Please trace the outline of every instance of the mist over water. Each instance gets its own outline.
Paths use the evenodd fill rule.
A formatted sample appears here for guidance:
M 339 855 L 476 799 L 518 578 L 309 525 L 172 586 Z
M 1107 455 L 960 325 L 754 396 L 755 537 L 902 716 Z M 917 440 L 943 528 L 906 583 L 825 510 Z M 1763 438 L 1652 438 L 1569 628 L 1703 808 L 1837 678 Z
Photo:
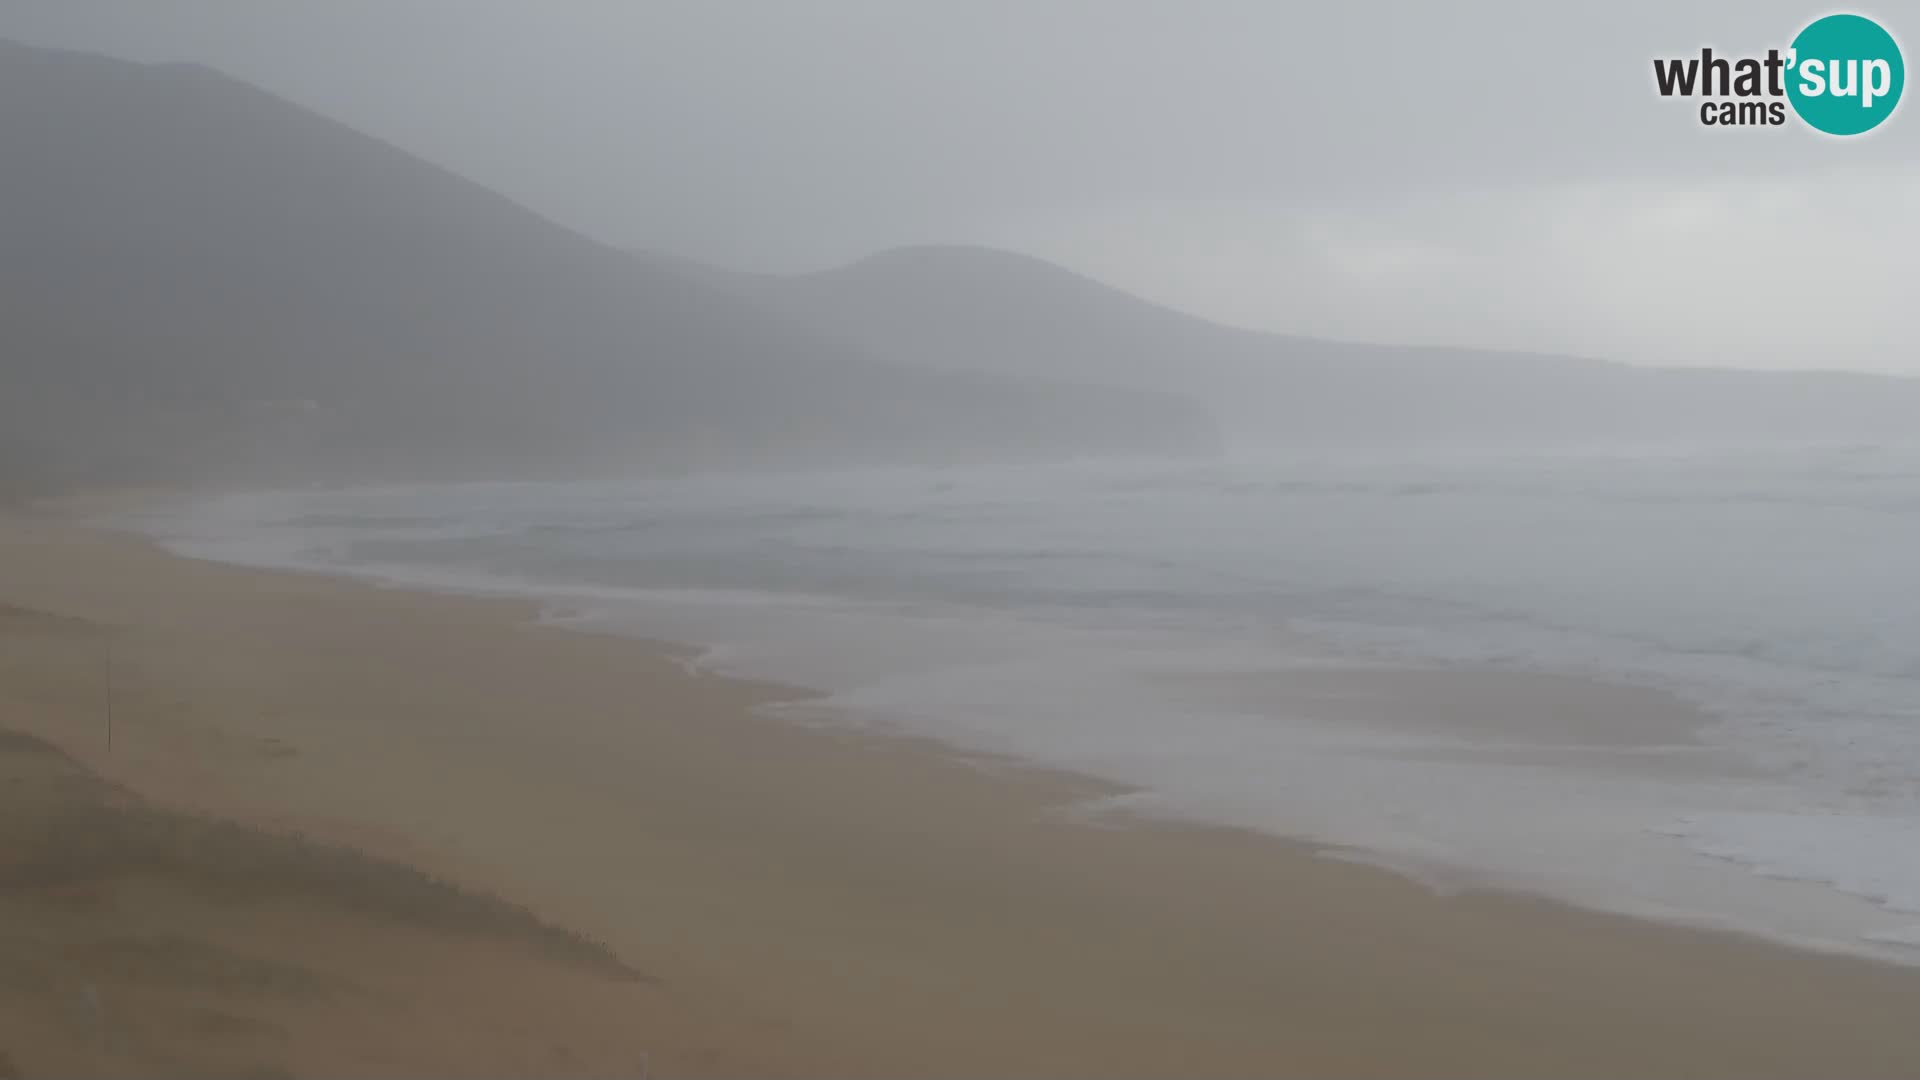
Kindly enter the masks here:
M 413 584 L 544 596 L 557 618 L 703 645 L 707 665 L 826 690 L 825 700 L 784 710 L 794 721 L 865 724 L 1109 777 L 1138 792 L 1086 810 L 1169 814 L 1252 826 L 1360 850 L 1438 881 L 1485 877 L 1613 908 L 1731 925 L 1791 940 L 1920 960 L 1920 620 L 1903 599 L 1920 593 L 1920 453 L 1906 447 L 1759 451 L 1299 456 L 1198 463 L 1090 463 L 1050 467 L 743 475 L 585 483 L 441 485 L 261 493 L 215 498 L 140 522 L 186 553 L 236 561 L 325 569 Z M 1368 700 L 1339 674 L 1353 668 L 1562 674 L 1674 692 L 1706 710 L 1698 724 L 1662 720 L 1657 698 L 1575 698 L 1527 683 L 1476 712 L 1474 683 L 1443 716 Z

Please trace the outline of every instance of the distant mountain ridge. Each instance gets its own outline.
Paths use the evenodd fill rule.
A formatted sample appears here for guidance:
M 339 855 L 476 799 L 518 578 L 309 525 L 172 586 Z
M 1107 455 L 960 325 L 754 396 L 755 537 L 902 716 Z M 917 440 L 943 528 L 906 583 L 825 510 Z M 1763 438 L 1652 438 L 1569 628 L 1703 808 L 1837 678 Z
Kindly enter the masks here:
M 1253 445 L 1519 445 L 1647 442 L 1911 439 L 1920 434 L 1920 380 L 1881 375 L 1640 368 L 1603 360 L 1486 350 L 1338 342 L 1227 327 L 1161 306 L 1036 258 L 978 247 L 918 247 L 884 252 L 835 269 L 789 276 L 716 272 L 711 279 L 825 333 L 891 360 L 940 369 L 1024 373 L 1189 393 L 1212 407 L 1236 442 Z
M 756 276 L 605 247 L 399 149 L 200 66 L 139 64 L 0 42 L 0 494 L 76 484 L 277 482 L 566 475 L 642 468 L 1037 460 L 1090 455 L 1214 453 L 1223 428 L 1240 446 L 1344 446 L 1912 440 L 1920 429 L 1920 380 L 1881 376 L 1647 369 L 1569 357 L 1335 342 L 1225 327 L 1151 303 L 1038 259 L 972 247 L 901 248 L 816 274 Z
M 63 482 L 265 481 L 410 476 L 491 476 L 640 467 L 1045 457 L 1124 452 L 1207 452 L 1217 440 L 1207 413 L 1176 395 L 900 367 L 695 276 L 637 263 L 445 170 L 219 73 L 192 65 L 148 65 L 0 43 L 0 377 L 0 473 L 58 473 Z

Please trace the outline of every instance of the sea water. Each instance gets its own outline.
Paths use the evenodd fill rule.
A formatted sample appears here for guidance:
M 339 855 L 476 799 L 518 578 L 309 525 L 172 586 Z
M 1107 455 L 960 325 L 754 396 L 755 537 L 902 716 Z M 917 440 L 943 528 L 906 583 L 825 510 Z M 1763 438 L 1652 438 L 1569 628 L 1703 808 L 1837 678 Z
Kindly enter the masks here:
M 1800 943 L 1920 963 L 1920 451 L 1858 447 L 1698 452 L 1651 450 L 1552 455 L 1284 456 L 1215 462 L 1120 462 L 943 471 L 897 470 L 256 492 L 209 498 L 144 514 L 135 524 L 190 556 L 340 573 L 420 586 L 544 597 L 557 619 L 699 645 L 705 666 L 820 689 L 827 696 L 779 710 L 791 722 L 849 724 L 932 737 L 990 760 L 1021 759 L 1109 778 L 1125 793 L 1072 809 L 1093 820 L 1145 813 L 1258 828 L 1403 869 L 1439 886 L 1490 885 L 1534 890 L 1600 908 L 1737 929 Z M 1705 725 L 1660 737 L 1530 740 L 1527 724 L 1548 725 L 1553 695 L 1510 698 L 1497 725 L 1422 726 L 1417 700 L 1401 724 L 1355 723 L 1286 689 L 1305 672 L 1342 672 L 1340 687 L 1403 668 L 1488 674 L 1549 672 L 1670 692 L 1705 710 Z

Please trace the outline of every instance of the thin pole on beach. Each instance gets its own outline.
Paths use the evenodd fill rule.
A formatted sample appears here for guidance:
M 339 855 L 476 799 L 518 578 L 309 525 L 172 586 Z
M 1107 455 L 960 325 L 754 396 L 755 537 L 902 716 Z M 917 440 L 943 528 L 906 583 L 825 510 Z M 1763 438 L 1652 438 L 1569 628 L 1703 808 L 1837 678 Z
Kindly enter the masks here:
M 113 747 L 113 697 L 114 693 L 113 676 L 113 653 L 111 641 L 107 641 L 104 650 L 105 716 L 106 750 L 111 754 Z

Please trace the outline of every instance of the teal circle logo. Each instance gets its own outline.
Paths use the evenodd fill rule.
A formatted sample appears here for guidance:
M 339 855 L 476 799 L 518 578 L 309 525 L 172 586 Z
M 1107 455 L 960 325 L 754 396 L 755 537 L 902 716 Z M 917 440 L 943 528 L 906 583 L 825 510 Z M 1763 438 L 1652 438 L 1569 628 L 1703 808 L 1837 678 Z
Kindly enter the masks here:
M 1792 42 L 1787 95 L 1794 110 L 1807 124 L 1830 135 L 1849 136 L 1867 132 L 1882 123 L 1898 105 L 1904 85 L 1904 64 L 1897 42 L 1875 21 L 1855 14 L 1834 14 L 1819 19 L 1805 27 Z

